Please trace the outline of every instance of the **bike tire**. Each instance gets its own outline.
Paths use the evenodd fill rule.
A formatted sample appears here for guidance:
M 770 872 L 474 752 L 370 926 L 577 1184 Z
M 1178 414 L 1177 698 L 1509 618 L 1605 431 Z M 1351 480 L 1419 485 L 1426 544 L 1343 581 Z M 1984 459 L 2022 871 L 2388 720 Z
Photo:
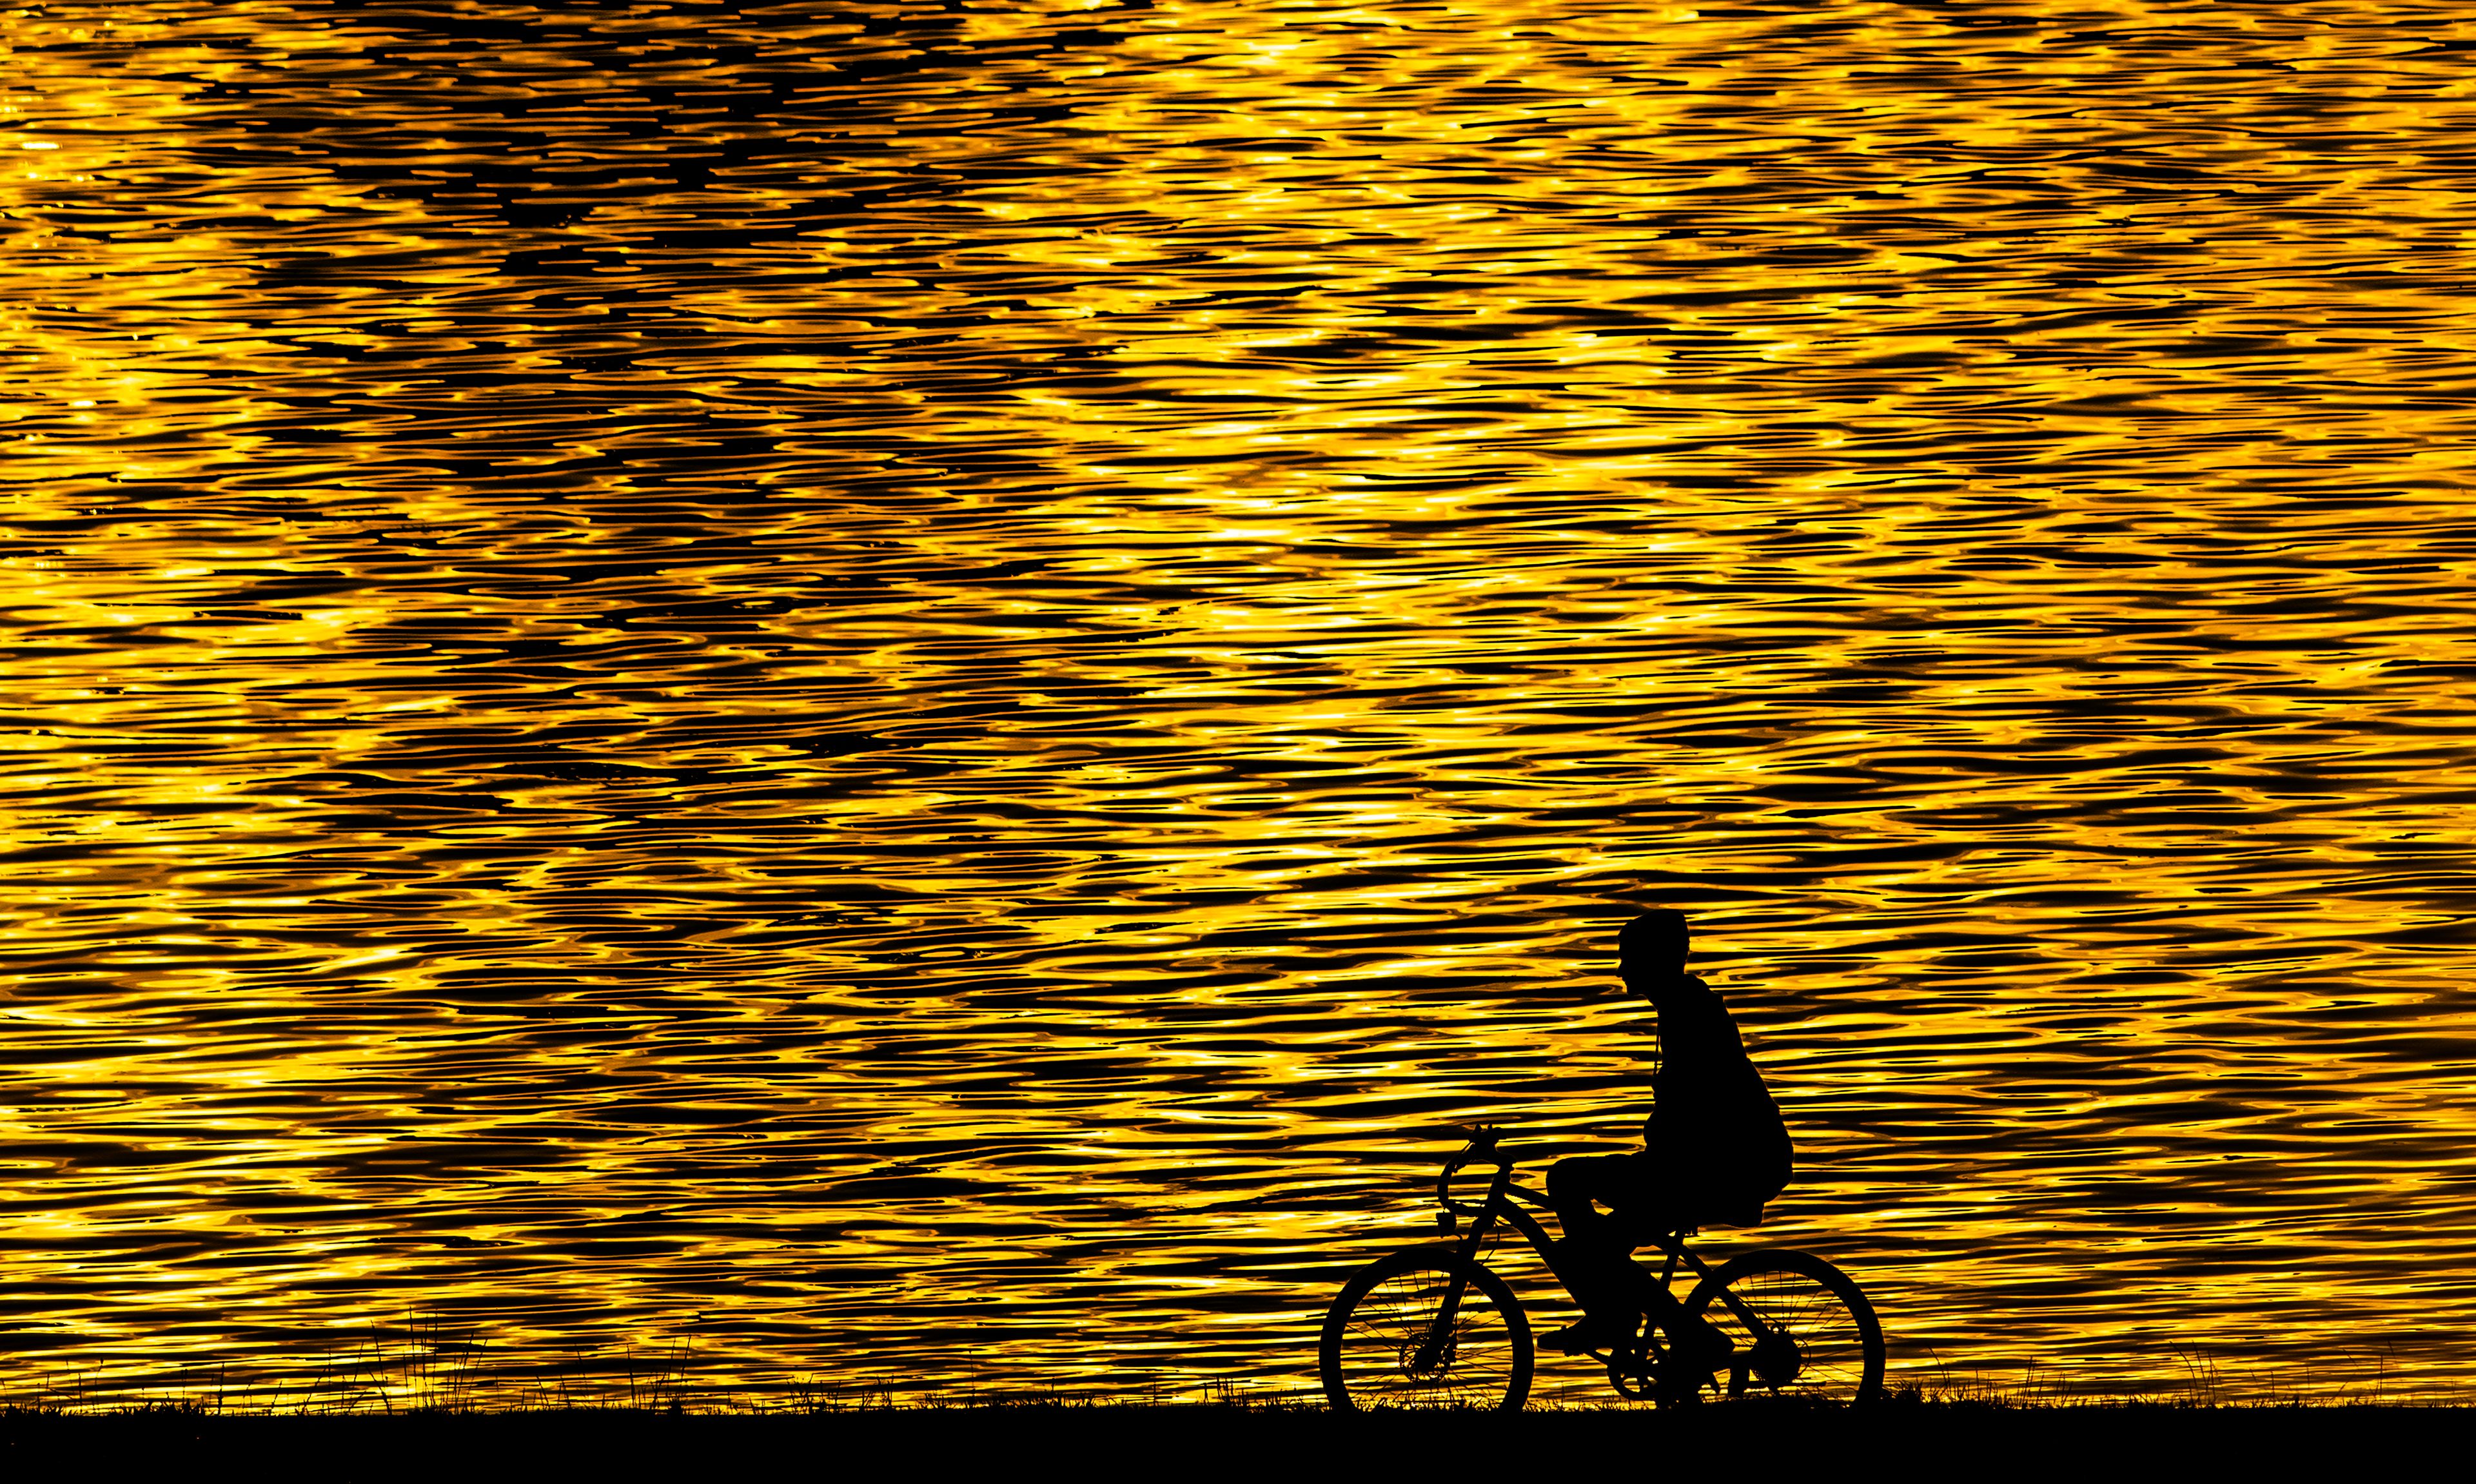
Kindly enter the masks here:
M 1702 1316 L 1736 1344 L 1737 1352 L 1727 1371 L 1715 1373 L 1713 1383 L 1728 1400 L 1763 1399 L 1817 1406 L 1858 1406 L 1881 1397 L 1887 1352 L 1879 1320 L 1858 1284 L 1831 1264 L 1805 1252 L 1767 1249 L 1734 1257 L 1696 1286 L 1684 1304 L 1688 1314 Z M 1785 1339 L 1757 1340 L 1731 1304 L 1720 1301 L 1723 1290 Z
M 1379 1258 L 1349 1278 L 1327 1310 L 1319 1343 L 1319 1371 L 1328 1405 L 1337 1412 L 1410 1409 L 1521 1411 L 1528 1398 L 1535 1356 L 1527 1319 L 1510 1289 L 1489 1270 L 1446 1249 L 1413 1249 Z M 1421 1372 L 1417 1363 L 1448 1289 L 1456 1281 L 1463 1286 L 1447 1354 Z

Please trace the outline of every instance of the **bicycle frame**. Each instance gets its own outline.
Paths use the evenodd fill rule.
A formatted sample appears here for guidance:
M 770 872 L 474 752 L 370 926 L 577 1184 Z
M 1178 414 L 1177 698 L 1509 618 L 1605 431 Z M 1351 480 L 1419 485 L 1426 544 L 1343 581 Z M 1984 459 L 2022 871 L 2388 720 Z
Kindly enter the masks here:
M 1452 1249 L 1463 1262 L 1475 1265 L 1478 1253 L 1498 1221 L 1506 1223 L 1526 1239 L 1570 1294 L 1572 1287 L 1557 1267 L 1550 1250 L 1552 1240 L 1539 1222 L 1514 1202 L 1514 1196 L 1544 1211 L 1554 1209 L 1546 1195 L 1512 1182 L 1512 1160 L 1497 1152 L 1497 1131 L 1481 1129 L 1463 1151 L 1448 1163 L 1438 1179 L 1437 1200 L 1443 1210 L 1439 1224 L 1453 1231 L 1457 1217 L 1471 1218 Z M 1681 1265 L 1705 1279 L 1715 1269 L 1685 1244 L 1688 1228 L 1660 1234 L 1652 1241 L 1666 1255 L 1656 1280 L 1665 1291 Z M 1464 1287 L 1458 1276 L 1450 1284 L 1428 1337 L 1415 1356 L 1414 1367 L 1424 1368 L 1437 1364 L 1449 1339 Z M 1464 1164 L 1492 1161 L 1497 1168 L 1485 1199 L 1474 1204 L 1452 1200 L 1449 1186 Z M 1771 1334 L 1770 1326 L 1732 1293 L 1722 1290 L 1721 1298 L 1752 1336 L 1762 1340 Z M 1646 1315 L 1656 1325 L 1658 1315 Z

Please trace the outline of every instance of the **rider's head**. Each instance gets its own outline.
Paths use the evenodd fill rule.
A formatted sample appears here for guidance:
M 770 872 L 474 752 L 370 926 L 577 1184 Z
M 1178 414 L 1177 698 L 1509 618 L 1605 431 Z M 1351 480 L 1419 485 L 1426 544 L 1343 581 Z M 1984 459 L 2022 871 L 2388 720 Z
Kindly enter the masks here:
M 1654 910 L 1638 916 L 1624 926 L 1619 936 L 1620 972 L 1630 990 L 1648 995 L 1675 981 L 1681 975 L 1691 945 L 1684 914 L 1671 910 Z

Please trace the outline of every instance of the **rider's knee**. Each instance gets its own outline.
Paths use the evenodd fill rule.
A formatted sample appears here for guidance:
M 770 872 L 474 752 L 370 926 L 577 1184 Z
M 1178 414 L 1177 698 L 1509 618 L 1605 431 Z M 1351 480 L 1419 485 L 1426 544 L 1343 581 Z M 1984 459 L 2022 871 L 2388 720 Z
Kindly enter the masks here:
M 1583 1172 L 1577 1169 L 1585 1161 L 1576 1157 L 1569 1157 L 1551 1166 L 1547 1173 L 1546 1188 L 1551 1203 L 1561 1203 L 1569 1198 L 1581 1193 Z

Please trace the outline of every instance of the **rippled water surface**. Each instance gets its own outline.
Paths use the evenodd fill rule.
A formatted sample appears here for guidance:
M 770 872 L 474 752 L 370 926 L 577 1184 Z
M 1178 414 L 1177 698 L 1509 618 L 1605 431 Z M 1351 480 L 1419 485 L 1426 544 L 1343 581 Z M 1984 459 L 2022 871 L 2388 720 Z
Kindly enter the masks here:
M 1683 907 L 1796 1132 L 1802 1173 L 1759 1234 L 1838 1259 L 1878 1295 L 1904 1374 L 2171 1386 L 2200 1350 L 2254 1373 L 2451 1389 L 2476 1366 L 2476 1065 L 2472 408 L 2476 408 L 2476 21 L 2444 4 L 1149 4 L 65 5 L 8 12 L 0 268 L 6 359 L 6 1239 L 0 1389 L 85 1368 L 112 1385 L 216 1367 L 271 1378 L 421 1315 L 467 1327 L 512 1370 L 661 1348 L 715 1384 L 1137 1391 L 1306 1382 L 1314 1319 L 1343 1271 L 1427 1229 L 1418 1186 L 1467 1121 L 1509 1123 L 1532 1157 L 1621 1147 L 1643 1112 L 1643 1016 L 1606 997 L 1613 925 L 1647 904 Z M 1590 1367 L 1553 1361 L 1542 1395 L 1592 1397 Z M 1534 1261 L 1506 1259 L 1543 1323 L 1559 1322 Z

